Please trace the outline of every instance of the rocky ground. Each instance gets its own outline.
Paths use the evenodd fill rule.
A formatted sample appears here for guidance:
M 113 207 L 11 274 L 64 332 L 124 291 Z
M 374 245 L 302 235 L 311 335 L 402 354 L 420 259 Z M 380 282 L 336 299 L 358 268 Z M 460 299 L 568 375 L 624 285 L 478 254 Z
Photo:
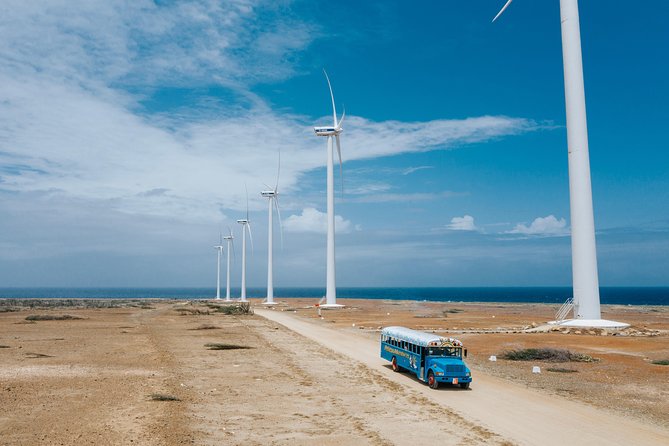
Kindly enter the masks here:
M 505 444 L 503 437 L 447 411 L 429 424 L 438 430 L 424 430 L 433 403 L 362 365 L 356 365 L 279 325 L 251 314 L 225 314 L 207 302 L 157 301 L 4 301 L 0 302 L 0 445 L 66 444 L 407 444 L 437 438 L 444 444 Z M 471 367 L 550 393 L 562 395 L 665 426 L 669 424 L 669 367 L 652 363 L 669 357 L 669 308 L 605 307 L 605 318 L 632 323 L 632 328 L 620 332 L 576 330 L 536 331 L 556 310 L 549 305 L 480 304 L 341 300 L 345 309 L 319 312 L 312 299 L 284 299 L 276 309 L 367 338 L 377 338 L 379 326 L 402 325 L 460 337 L 468 348 Z M 597 358 L 596 362 L 559 363 L 515 362 L 501 359 L 503 351 L 528 347 L 563 348 Z M 542 374 L 530 373 L 533 365 L 542 367 Z M 549 367 L 571 370 L 550 373 Z M 488 360 L 491 354 L 499 357 L 495 363 Z

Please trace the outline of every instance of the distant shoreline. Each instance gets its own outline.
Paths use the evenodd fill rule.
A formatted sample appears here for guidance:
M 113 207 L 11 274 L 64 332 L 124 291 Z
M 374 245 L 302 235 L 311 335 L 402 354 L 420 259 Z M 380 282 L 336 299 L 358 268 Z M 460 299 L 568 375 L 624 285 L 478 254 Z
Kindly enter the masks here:
M 571 287 L 384 287 L 339 287 L 338 292 L 338 299 L 392 300 L 448 302 L 494 303 L 533 303 L 560 304 L 573 295 Z M 191 300 L 213 299 L 215 295 L 215 288 L 166 288 L 126 288 L 83 287 L 79 288 L 55 287 L 0 287 L 0 299 L 168 299 Z M 664 306 L 669 305 L 669 287 L 601 287 L 600 292 L 601 305 Z M 324 293 L 324 289 L 311 287 L 276 287 L 274 291 L 275 298 L 280 299 L 305 298 L 318 301 Z M 247 295 L 253 299 L 264 298 L 266 292 L 264 288 L 248 288 Z M 239 289 L 233 288 L 231 292 L 233 299 L 239 297 Z M 226 292 L 222 289 L 222 296 Z

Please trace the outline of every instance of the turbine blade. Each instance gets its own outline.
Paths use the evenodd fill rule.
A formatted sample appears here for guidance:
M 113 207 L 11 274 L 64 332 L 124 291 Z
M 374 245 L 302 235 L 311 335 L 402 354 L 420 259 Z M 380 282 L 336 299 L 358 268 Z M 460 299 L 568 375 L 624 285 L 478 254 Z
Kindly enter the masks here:
M 333 112 L 333 126 L 337 127 L 336 126 L 337 124 L 336 111 L 335 102 L 331 85 L 329 78 L 325 69 L 323 69 L 329 88 L 330 93 L 332 102 Z
M 340 165 L 340 173 L 341 181 L 342 195 L 343 197 L 343 168 L 341 152 L 341 148 L 339 134 L 336 134 L 335 137 L 337 145 L 337 149 Z
M 512 2 L 514 0 L 508 0 L 506 3 L 498 13 L 493 19 L 492 22 L 495 22 L 499 16 L 503 13 Z
M 250 243 L 251 245 L 251 250 L 253 254 L 254 247 L 253 249 L 253 244 L 251 228 L 250 222 L 245 225 L 248 229 Z
M 278 166 L 276 184 L 274 190 L 275 194 L 278 193 L 278 187 L 280 174 L 281 160 L 281 152 L 279 147 L 278 156 Z
M 281 216 L 278 201 L 278 197 L 274 197 L 274 203 L 277 213 L 280 229 L 281 246 L 283 250 L 283 232 Z
M 231 239 L 231 244 L 233 256 L 233 260 L 236 260 L 236 254 L 234 246 L 234 239 L 235 238 Z
M 341 131 L 342 129 L 342 124 L 344 120 L 345 116 L 345 106 L 344 108 L 341 120 L 339 122 L 336 127 L 338 131 Z
M 246 201 L 246 218 L 247 222 L 249 218 L 249 213 L 248 196 L 248 191 L 246 183 L 245 183 Z

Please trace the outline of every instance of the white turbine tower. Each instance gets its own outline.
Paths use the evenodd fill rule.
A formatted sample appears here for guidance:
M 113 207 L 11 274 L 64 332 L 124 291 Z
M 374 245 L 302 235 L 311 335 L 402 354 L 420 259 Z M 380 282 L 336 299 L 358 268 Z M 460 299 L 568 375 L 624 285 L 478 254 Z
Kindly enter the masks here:
M 333 126 L 313 127 L 317 136 L 327 136 L 327 232 L 326 289 L 325 304 L 320 306 L 326 308 L 335 308 L 344 306 L 336 303 L 335 244 L 335 222 L 334 199 L 334 149 L 333 139 L 336 140 L 337 149 L 340 165 L 340 173 L 342 168 L 341 148 L 339 134 L 343 131 L 342 126 L 346 112 L 344 112 L 341 119 L 338 123 L 335 104 L 333 93 L 328 75 L 324 70 L 329 89 L 332 102 L 333 114 Z
M 226 295 L 225 302 L 231 302 L 230 287 L 230 258 L 231 246 L 234 252 L 234 245 L 232 232 L 229 227 L 229 235 L 222 238 L 227 242 L 227 260 L 226 291 Z M 219 258 L 220 260 L 220 255 Z
M 568 167 L 569 171 L 573 286 L 574 314 L 575 319 L 561 322 L 561 325 L 592 326 L 597 327 L 623 327 L 629 324 L 601 319 L 599 287 L 597 265 L 595 234 L 590 171 L 585 98 L 583 76 L 579 18 L 577 0 L 560 0 L 561 25 L 568 148 Z M 502 14 L 513 0 L 508 0 L 493 20 L 493 22 Z
M 223 252 L 224 248 L 223 243 L 222 234 L 219 234 L 220 237 L 219 244 L 213 247 L 217 250 L 217 278 L 216 299 L 220 301 L 220 270 L 221 256 Z
M 277 214 L 281 233 L 282 243 L 283 241 L 283 235 L 281 225 L 281 220 L 278 202 L 278 186 L 280 170 L 280 151 L 279 153 L 279 165 L 276 182 L 274 189 L 267 186 L 268 190 L 261 191 L 262 196 L 269 199 L 268 202 L 268 261 L 267 284 L 267 295 L 266 300 L 262 303 L 265 305 L 275 305 L 274 299 L 273 278 L 273 212 L 275 207 Z
M 253 249 L 253 245 L 251 231 L 249 216 L 248 211 L 248 192 L 247 194 L 247 205 L 246 218 L 237 220 L 237 224 L 238 223 L 242 225 L 242 265 L 241 288 L 241 294 L 240 301 L 245 302 L 247 301 L 246 296 L 246 233 L 248 229 L 249 238 L 251 245 L 251 249 Z

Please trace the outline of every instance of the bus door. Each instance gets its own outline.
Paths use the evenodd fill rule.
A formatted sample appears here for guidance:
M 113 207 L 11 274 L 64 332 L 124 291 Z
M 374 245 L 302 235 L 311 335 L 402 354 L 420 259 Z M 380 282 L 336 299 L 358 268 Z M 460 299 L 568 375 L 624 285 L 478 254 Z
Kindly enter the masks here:
M 420 346 L 419 345 L 420 361 L 420 373 L 419 378 L 424 381 L 426 379 L 424 375 L 425 369 L 425 354 L 426 350 L 424 347 Z

